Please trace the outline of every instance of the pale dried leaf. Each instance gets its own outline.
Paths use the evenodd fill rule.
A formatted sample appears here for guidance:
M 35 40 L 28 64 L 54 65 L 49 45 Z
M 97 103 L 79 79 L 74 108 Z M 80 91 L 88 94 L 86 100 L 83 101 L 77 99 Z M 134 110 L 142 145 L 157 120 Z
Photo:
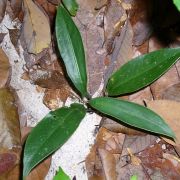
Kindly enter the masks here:
M 46 16 L 32 0 L 24 0 L 25 15 L 24 19 L 23 32 L 25 39 L 26 44 L 28 52 L 31 53 L 35 54 L 39 53 L 44 49 L 49 47 L 51 40 L 50 27 L 48 19 Z
M 151 109 L 161 116 L 172 129 L 174 132 L 176 136 L 175 142 L 169 139 L 164 138 L 167 142 L 173 145 L 180 146 L 180 112 L 180 103 L 178 102 L 173 101 L 169 100 L 156 100 L 147 103 L 148 107 L 149 108 Z
M 0 88 L 4 87 L 6 84 L 7 83 L 10 71 L 10 66 L 8 58 L 5 53 L 4 53 L 2 49 L 0 49 Z

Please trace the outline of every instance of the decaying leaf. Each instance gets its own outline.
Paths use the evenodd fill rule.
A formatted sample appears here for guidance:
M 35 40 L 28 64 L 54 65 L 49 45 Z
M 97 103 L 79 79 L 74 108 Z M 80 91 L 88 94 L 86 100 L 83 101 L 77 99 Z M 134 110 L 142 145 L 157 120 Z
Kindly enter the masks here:
M 3 148 L 7 148 L 7 149 L 20 145 L 20 135 L 19 122 L 17 108 L 15 104 L 15 100 L 12 92 L 8 89 L 3 88 L 5 89 L 0 89 L 0 147 Z
M 154 101 L 148 102 L 148 108 L 152 109 L 154 111 L 160 115 L 166 122 L 171 128 L 174 132 L 176 136 L 175 142 L 169 139 L 166 139 L 164 138 L 167 142 L 173 145 L 180 146 L 180 112 L 180 103 L 178 102 L 173 101 L 169 100 L 156 100 Z
M 5 53 L 4 53 L 2 49 L 0 49 L 0 88 L 4 87 L 6 83 L 8 80 L 9 75 L 10 71 L 10 66 L 8 58 Z
M 5 13 L 6 5 L 7 0 L 1 0 L 0 3 L 0 22 L 1 22 L 3 18 Z
M 95 145 L 92 148 L 90 153 L 89 154 L 86 158 L 86 164 L 88 179 L 93 180 L 102 180 L 107 179 L 111 180 L 112 179 L 116 179 L 116 167 L 115 169 L 116 161 L 118 160 L 121 153 L 125 136 L 124 134 L 111 132 L 104 128 L 100 128 L 96 141 Z
M 24 0 L 25 16 L 24 18 L 23 31 L 28 52 L 31 53 L 35 54 L 39 53 L 44 49 L 49 47 L 51 40 L 50 27 L 48 19 L 46 16 L 32 0 Z

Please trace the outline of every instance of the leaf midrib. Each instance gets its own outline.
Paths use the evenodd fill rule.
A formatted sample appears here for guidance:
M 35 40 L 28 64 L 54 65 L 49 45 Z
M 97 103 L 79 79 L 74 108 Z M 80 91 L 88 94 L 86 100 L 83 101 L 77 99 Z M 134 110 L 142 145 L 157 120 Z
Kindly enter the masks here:
M 132 76 L 132 78 L 127 79 L 127 78 L 123 81 L 124 82 L 119 84 L 121 85 L 117 84 L 119 83 L 113 84 L 113 88 L 111 88 L 112 91 L 116 90 L 116 89 L 120 87 L 118 86 L 123 86 L 125 84 L 129 82 L 127 81 L 131 81 L 138 78 L 140 76 L 141 78 L 142 74 L 143 74 L 148 71 L 150 71 L 155 67 L 160 65 L 164 63 L 165 62 L 160 62 L 155 65 L 153 63 L 153 66 L 149 68 L 134 76 Z M 166 71 L 167 72 L 170 67 L 171 69 L 171 66 L 179 59 L 177 58 L 175 62 L 172 64 L 171 65 Z M 153 80 L 156 80 L 159 76 L 155 79 Z M 139 88 L 139 89 L 144 86 L 144 85 Z M 166 61 L 168 61 L 167 59 Z M 146 84 L 147 86 L 147 83 Z
M 73 47 L 73 43 L 72 43 L 70 34 L 69 33 L 65 35 L 67 35 L 67 38 L 71 45 L 71 47 L 73 54 L 74 59 L 78 59 L 76 58 L 76 54 Z M 83 82 L 80 71 L 78 67 L 80 67 L 78 65 L 78 61 L 75 61 L 76 68 L 77 72 L 78 73 L 80 78 L 81 84 L 83 84 Z M 66 22 L 63 17 L 62 19 L 66 28 L 67 32 L 69 32 L 68 29 L 68 27 Z M 72 76 L 68 73 L 71 78 Z M 65 11 L 64 8 L 63 11 Z

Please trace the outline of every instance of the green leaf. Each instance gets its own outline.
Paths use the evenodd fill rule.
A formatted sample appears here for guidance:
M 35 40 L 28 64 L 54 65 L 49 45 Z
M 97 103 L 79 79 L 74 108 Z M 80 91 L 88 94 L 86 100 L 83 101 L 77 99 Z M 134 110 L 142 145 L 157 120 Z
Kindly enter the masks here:
M 28 137 L 25 145 L 23 163 L 24 164 L 23 175 L 24 177 L 28 175 L 29 173 L 35 166 L 49 155 L 62 146 L 71 136 L 77 128 L 84 117 L 86 112 L 86 111 L 83 105 L 78 104 L 74 103 L 68 108 L 69 107 L 64 107 L 51 112 L 42 119 L 32 131 Z
M 64 5 L 72 16 L 75 16 L 77 11 L 79 7 L 76 1 L 77 0 L 62 0 L 62 1 Z
M 174 138 L 175 136 L 173 132 L 170 128 L 161 117 L 149 109 L 140 105 L 130 102 L 122 100 L 106 97 L 99 97 L 101 98 L 96 98 L 89 101 L 89 102 L 92 107 L 105 114 L 115 118 L 121 122 L 123 122 L 131 126 L 148 131 L 155 133 L 156 133 Z
M 167 71 L 177 60 L 180 56 L 180 48 L 176 48 L 172 49 L 163 49 L 156 51 L 150 53 L 145 55 L 140 56 L 130 61 L 124 65 L 111 76 L 108 82 L 107 87 L 107 91 L 109 96 L 115 96 L 133 92 L 138 90 L 150 84 L 157 79 Z
M 138 180 L 138 176 L 136 175 L 134 175 L 130 177 L 130 180 Z
M 73 83 L 83 97 L 88 95 L 87 94 L 87 76 L 86 69 L 85 56 L 84 49 L 81 36 L 80 33 L 77 28 L 66 9 L 61 6 L 59 6 L 57 10 L 56 23 L 56 34 L 58 46 L 62 57 L 66 67 L 67 73 Z
M 57 172 L 56 176 L 54 176 L 53 180 L 70 180 L 70 177 L 65 173 L 61 167 L 60 167 L 58 172 Z
M 173 2 L 177 8 L 179 12 L 180 10 L 180 0 L 173 0 Z

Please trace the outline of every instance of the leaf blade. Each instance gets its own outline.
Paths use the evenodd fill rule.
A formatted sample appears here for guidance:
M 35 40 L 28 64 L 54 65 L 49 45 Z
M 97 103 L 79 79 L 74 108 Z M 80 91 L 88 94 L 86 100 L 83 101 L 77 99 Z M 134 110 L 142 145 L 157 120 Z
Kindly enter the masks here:
M 75 16 L 77 11 L 79 7 L 76 1 L 77 0 L 62 0 L 62 1 L 64 5 L 72 16 Z
M 178 11 L 180 11 L 180 0 L 173 0 L 174 5 L 177 7 Z
M 70 180 L 70 177 L 65 173 L 61 167 L 60 167 L 58 172 L 57 173 L 54 177 L 53 180 Z
M 70 108 L 65 107 L 61 108 L 49 113 L 48 115 L 43 118 L 37 126 L 33 129 L 31 133 L 28 137 L 25 145 L 23 163 L 24 163 L 23 176 L 27 176 L 30 171 L 41 161 L 46 157 L 56 150 L 56 149 L 61 147 L 71 136 L 73 133 L 77 128 L 84 117 L 86 112 L 84 106 L 79 104 L 73 103 Z
M 66 67 L 67 73 L 74 85 L 81 94 L 83 97 L 88 95 L 87 94 L 87 75 L 86 71 L 85 54 L 81 36 L 75 24 L 66 10 L 61 6 L 59 6 L 57 10 L 56 23 L 56 34 L 59 50 L 64 62 Z
M 109 80 L 106 88 L 109 96 L 115 96 L 134 92 L 150 84 L 157 79 L 162 75 L 177 61 L 180 56 L 180 48 L 173 48 L 171 49 L 163 49 L 156 51 L 150 53 L 139 57 L 135 58 L 124 65 L 111 76 Z
M 173 132 L 161 117 L 149 109 L 137 104 L 130 102 L 122 100 L 112 98 L 108 97 L 99 97 L 101 98 L 96 98 L 89 101 L 89 103 L 92 107 L 105 114 L 115 118 L 118 120 L 123 122 L 131 126 L 141 129 L 151 132 L 156 133 L 174 138 L 175 136 Z

